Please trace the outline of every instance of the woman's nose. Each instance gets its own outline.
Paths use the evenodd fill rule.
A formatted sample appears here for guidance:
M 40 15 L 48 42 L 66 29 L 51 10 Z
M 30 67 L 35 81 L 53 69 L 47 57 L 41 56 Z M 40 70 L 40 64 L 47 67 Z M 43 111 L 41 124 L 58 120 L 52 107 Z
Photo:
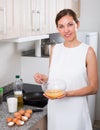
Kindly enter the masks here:
M 69 30 L 68 26 L 65 26 L 64 29 L 65 32 L 69 32 Z

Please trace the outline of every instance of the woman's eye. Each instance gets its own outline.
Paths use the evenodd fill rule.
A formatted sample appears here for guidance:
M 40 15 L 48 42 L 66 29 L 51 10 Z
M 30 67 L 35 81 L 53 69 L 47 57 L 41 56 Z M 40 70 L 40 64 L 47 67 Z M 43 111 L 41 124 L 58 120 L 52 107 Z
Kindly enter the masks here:
M 68 26 L 70 27 L 74 25 L 73 23 L 69 23 Z
M 58 26 L 59 30 L 60 29 L 64 28 L 64 26 Z

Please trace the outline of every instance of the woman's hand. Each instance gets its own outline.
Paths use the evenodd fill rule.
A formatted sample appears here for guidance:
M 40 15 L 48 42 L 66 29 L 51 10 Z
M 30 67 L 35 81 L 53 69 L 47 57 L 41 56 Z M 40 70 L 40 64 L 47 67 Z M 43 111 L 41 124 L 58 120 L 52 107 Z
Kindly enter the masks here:
M 52 100 L 56 98 L 52 98 L 48 96 L 44 93 L 43 95 L 47 98 Z
M 57 99 L 61 99 L 67 96 L 67 92 L 64 92 L 64 94 L 60 96 L 57 97 Z
M 35 83 L 36 82 L 40 84 L 44 84 L 43 83 L 47 82 L 48 78 L 46 75 L 38 73 L 37 72 L 34 76 Z

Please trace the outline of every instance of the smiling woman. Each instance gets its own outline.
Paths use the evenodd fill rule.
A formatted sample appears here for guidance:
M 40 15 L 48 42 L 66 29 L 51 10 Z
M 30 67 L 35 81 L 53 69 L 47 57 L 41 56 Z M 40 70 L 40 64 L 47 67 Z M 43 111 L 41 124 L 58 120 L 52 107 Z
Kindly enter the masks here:
M 45 82 L 49 81 L 48 82 L 52 79 L 61 79 L 65 81 L 67 87 L 66 90 L 65 94 L 59 98 L 58 99 L 50 100 L 51 99 L 48 95 L 44 95 L 49 98 L 48 105 L 48 130 L 77 130 L 92 130 L 92 124 L 90 118 L 89 110 L 87 102 L 87 95 L 92 95 L 97 93 L 98 87 L 98 77 L 97 62 L 96 55 L 92 47 L 84 43 L 80 43 L 82 42 L 77 39 L 77 28 L 78 30 L 80 24 L 76 14 L 73 10 L 69 9 L 65 9 L 63 10 L 62 10 L 57 14 L 55 22 L 56 22 L 56 26 L 60 34 L 64 39 L 64 43 L 54 45 L 51 49 L 50 58 L 50 64 L 49 75 L 47 78 L 46 75 L 45 75 L 37 73 L 34 77 L 36 82 L 41 83 L 37 81 L 43 80 L 41 81 Z

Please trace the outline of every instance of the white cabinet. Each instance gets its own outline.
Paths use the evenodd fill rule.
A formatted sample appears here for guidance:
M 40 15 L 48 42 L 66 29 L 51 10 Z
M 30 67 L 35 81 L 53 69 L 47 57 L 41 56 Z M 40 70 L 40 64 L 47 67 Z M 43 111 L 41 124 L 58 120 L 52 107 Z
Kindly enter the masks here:
M 19 0 L 0 0 L 0 39 L 4 39 L 18 37 L 19 31 L 19 14 L 18 16 L 19 12 L 19 8 L 18 10 L 19 5 L 17 4 Z
M 20 26 L 21 30 L 21 36 L 29 36 L 39 34 L 44 34 L 45 32 L 45 22 L 46 24 L 45 17 L 45 0 L 21 0 L 21 12 L 20 16 L 21 22 Z
M 0 39 L 14 38 L 21 37 L 26 37 L 30 36 L 43 34 L 52 33 L 58 32 L 55 23 L 55 18 L 57 13 L 61 10 L 65 8 L 71 8 L 76 11 L 79 16 L 79 1 L 81 0 L 0 0 Z
M 6 0 L 6 21 L 7 19 L 6 26 L 7 31 L 6 29 L 7 37 L 5 38 L 15 38 L 19 36 L 19 23 L 20 21 L 19 16 L 20 12 L 19 3 L 21 1 L 17 0 Z
M 57 31 L 55 23 L 55 17 L 57 13 L 57 12 L 56 8 L 57 10 L 56 5 L 57 4 L 56 0 L 47 0 L 46 3 L 46 28 L 47 28 L 46 32 L 49 33 L 57 32 Z
M 6 32 L 6 13 L 5 9 L 6 9 L 5 5 L 5 1 L 4 0 L 0 0 L 0 40 L 3 36 L 4 38 L 4 36 Z
M 31 9 L 32 17 L 32 30 L 36 32 L 40 31 L 38 32 L 42 33 L 45 32 L 45 22 L 46 24 L 45 17 L 45 10 L 46 12 L 45 7 L 46 9 L 45 4 L 45 0 L 31 0 L 32 2 L 32 11 Z
M 79 1 L 81 0 L 47 0 L 46 3 L 46 23 L 47 31 L 46 29 L 47 33 L 56 33 L 57 31 L 55 21 L 56 16 L 59 11 L 65 8 L 68 9 L 66 8 L 70 8 L 74 10 L 78 15 L 79 17 Z

